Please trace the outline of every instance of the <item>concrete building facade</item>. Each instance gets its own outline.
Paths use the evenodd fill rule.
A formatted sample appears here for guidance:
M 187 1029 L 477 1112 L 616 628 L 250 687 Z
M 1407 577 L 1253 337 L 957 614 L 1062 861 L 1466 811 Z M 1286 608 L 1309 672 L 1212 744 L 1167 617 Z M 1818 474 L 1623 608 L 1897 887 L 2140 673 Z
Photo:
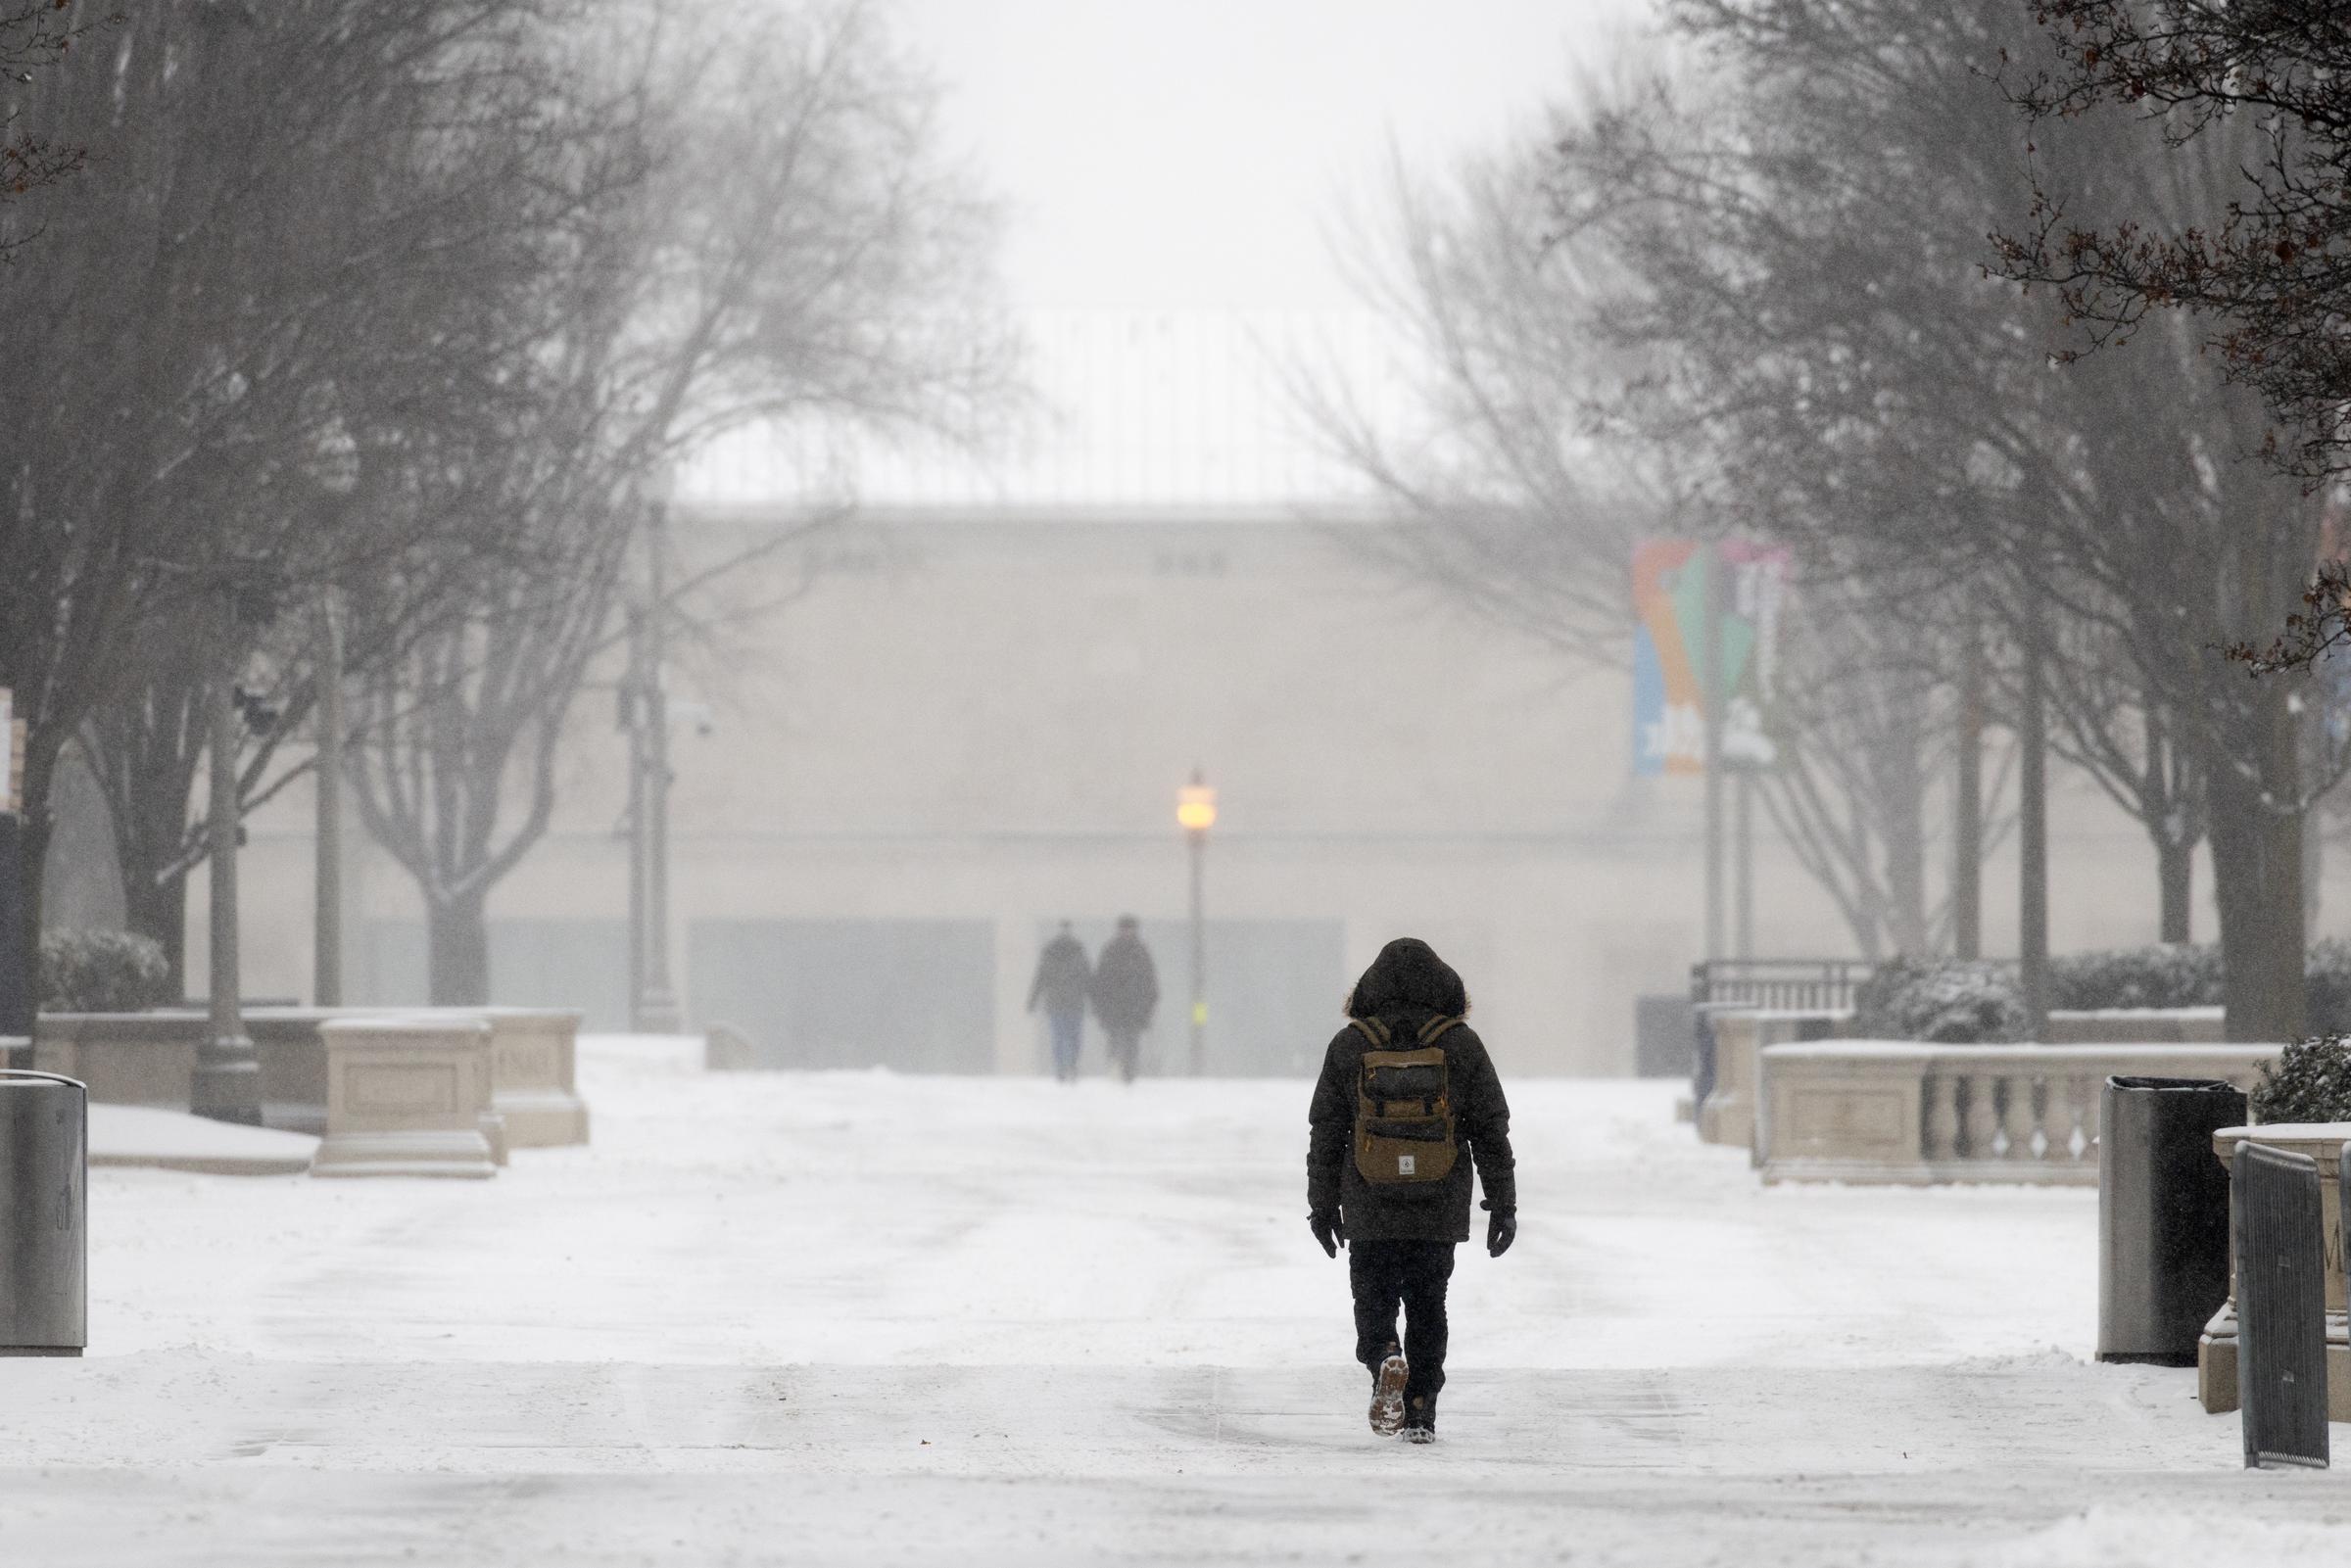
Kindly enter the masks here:
M 1633 778 L 1629 678 L 1579 667 L 1404 578 L 1370 543 L 1372 522 L 1232 510 L 1094 513 L 941 508 L 870 515 L 832 528 L 730 580 L 672 670 L 673 700 L 688 714 L 673 741 L 674 974 L 691 1021 L 735 1023 L 775 1063 L 1027 1072 L 1042 1063 L 1041 1026 L 1024 1008 L 1036 948 L 1063 917 L 1096 942 L 1121 912 L 1141 916 L 1167 994 L 1148 1053 L 1163 1071 L 1184 1066 L 1187 849 L 1174 819 L 1175 791 L 1198 766 L 1222 791 L 1208 855 L 1207 1062 L 1216 1072 L 1302 1073 L 1318 1062 L 1349 978 L 1394 934 L 1426 936 L 1469 976 L 1480 1020 L 1519 1071 L 1604 1074 L 1629 1069 L 1634 997 L 1680 988 L 1703 940 L 1702 795 L 1697 780 Z M 554 831 L 493 896 L 493 969 L 500 1001 L 584 1005 L 607 1027 L 625 1014 L 624 749 L 606 691 L 590 689 L 574 711 Z M 2055 798 L 2057 944 L 2089 947 L 2152 937 L 2153 865 L 2136 829 L 2083 780 L 2059 773 Z M 257 826 L 247 880 L 254 989 L 291 995 L 307 990 L 308 805 L 292 794 Z M 356 881 L 352 989 L 360 1001 L 423 1000 L 422 930 L 412 890 L 370 849 Z M 1832 906 L 1765 832 L 1756 858 L 1758 953 L 1833 955 L 1851 948 Z M 678 527 L 687 553 L 712 557 L 791 523 L 786 514 L 740 506 L 691 511 Z M 2013 870 L 1998 858 L 1988 873 L 1988 945 L 2013 946 Z

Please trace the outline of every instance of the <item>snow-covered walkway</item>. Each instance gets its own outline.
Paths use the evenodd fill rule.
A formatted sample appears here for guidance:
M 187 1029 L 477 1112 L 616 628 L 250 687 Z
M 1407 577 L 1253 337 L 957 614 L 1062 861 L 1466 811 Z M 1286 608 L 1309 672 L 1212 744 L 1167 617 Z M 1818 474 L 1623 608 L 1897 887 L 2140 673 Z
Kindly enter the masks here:
M 53 1565 L 813 1563 L 1414 1562 L 2098 1564 L 2257 1560 L 2351 1546 L 2350 1513 L 2329 1477 L 2239 1472 L 2235 1421 L 2199 1412 L 2191 1373 L 2093 1366 L 2095 1194 L 2074 1190 L 1759 1190 L 1739 1153 L 1702 1148 L 1670 1120 L 1671 1085 L 1525 1081 L 1511 1084 L 1521 1158 L 1522 1236 L 1499 1263 L 1465 1248 L 1455 1283 L 1455 1349 L 1437 1447 L 1410 1450 L 1364 1431 L 1342 1265 L 1322 1259 L 1302 1222 L 1303 1084 L 1110 1083 L 700 1074 L 672 1043 L 606 1039 L 583 1047 L 583 1085 L 597 1117 L 594 1148 L 523 1153 L 494 1183 L 337 1182 L 101 1169 L 92 1175 L 92 1354 L 86 1361 L 0 1361 L 0 1563 Z

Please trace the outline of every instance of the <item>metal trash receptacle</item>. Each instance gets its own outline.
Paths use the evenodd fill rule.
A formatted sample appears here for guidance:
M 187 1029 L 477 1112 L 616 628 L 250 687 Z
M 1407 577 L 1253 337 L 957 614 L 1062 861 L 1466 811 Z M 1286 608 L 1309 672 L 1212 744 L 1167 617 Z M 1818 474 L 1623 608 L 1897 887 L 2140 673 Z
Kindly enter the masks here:
M 2102 1361 L 2193 1365 L 2201 1330 L 2230 1295 L 2230 1171 L 2214 1155 L 2211 1135 L 2220 1128 L 2244 1124 L 2247 1115 L 2245 1093 L 2224 1080 L 2112 1075 L 2102 1091 L 2099 1148 L 2099 1310 L 2097 1356 Z
M 86 1346 L 86 1238 L 87 1091 L 81 1082 L 55 1074 L 14 1069 L 0 1071 L 0 1355 L 79 1355 Z

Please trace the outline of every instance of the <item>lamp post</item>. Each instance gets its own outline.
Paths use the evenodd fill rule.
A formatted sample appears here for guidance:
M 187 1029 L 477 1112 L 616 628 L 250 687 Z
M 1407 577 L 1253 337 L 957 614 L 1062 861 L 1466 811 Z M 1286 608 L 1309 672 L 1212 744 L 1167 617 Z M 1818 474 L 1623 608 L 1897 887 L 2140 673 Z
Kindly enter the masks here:
M 12 718 L 12 689 L 0 686 L 0 1068 L 28 1067 L 37 992 L 35 947 L 24 870 L 29 851 L 22 798 L 22 726 Z
M 343 1004 L 342 807 L 344 728 L 343 684 L 344 662 L 343 627 L 332 589 L 326 591 L 318 611 L 318 690 L 315 717 L 317 746 L 314 890 L 313 1000 L 318 1008 L 337 1008 Z
M 315 791 L 313 1001 L 321 1009 L 343 1004 L 343 786 L 346 721 L 344 706 L 344 628 L 335 588 L 331 584 L 322 591 L 317 607 L 315 736 Z M 337 527 L 360 477 L 358 445 L 339 423 L 319 439 L 309 471 L 323 496 L 322 522 Z
M 670 977 L 668 930 L 669 907 L 668 800 L 670 779 L 668 722 L 664 674 L 666 605 L 666 535 L 673 473 L 665 467 L 656 471 L 648 488 L 647 598 L 643 617 L 637 698 L 632 710 L 642 728 L 641 760 L 643 784 L 634 819 L 641 836 L 643 906 L 640 927 L 644 969 L 634 1026 L 642 1033 L 675 1033 L 683 1025 Z
M 1207 1015 L 1205 992 L 1204 862 L 1207 839 L 1218 814 L 1216 789 L 1205 783 L 1202 770 L 1195 768 L 1190 784 L 1178 789 L 1176 820 L 1188 836 L 1190 867 L 1190 965 L 1189 1062 L 1191 1075 L 1199 1077 L 1205 1072 L 1204 1033 Z
M 240 788 L 237 763 L 243 726 L 240 684 L 248 633 L 269 619 L 268 589 L 254 570 L 244 569 L 226 585 L 220 632 L 223 649 L 215 676 L 209 733 L 208 875 L 210 885 L 210 1018 L 206 1036 L 199 1047 L 191 1087 L 191 1112 L 205 1117 L 252 1125 L 262 1124 L 258 1053 L 242 1022 L 238 909 L 238 845 L 240 831 Z

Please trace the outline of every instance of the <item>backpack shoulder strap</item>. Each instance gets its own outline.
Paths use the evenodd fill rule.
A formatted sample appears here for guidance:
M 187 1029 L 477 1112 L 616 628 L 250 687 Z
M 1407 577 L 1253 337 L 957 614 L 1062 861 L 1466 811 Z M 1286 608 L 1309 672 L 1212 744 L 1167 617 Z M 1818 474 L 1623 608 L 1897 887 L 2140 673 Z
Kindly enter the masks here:
M 1373 1049 L 1384 1049 L 1391 1043 L 1392 1035 L 1386 1024 L 1376 1018 L 1367 1019 L 1358 1018 L 1350 1020 L 1351 1026 L 1360 1031 Z
M 1428 1021 L 1417 1032 L 1418 1042 L 1424 1046 L 1432 1045 L 1445 1034 L 1454 1028 L 1463 1024 L 1464 1020 L 1458 1016 L 1439 1016 Z

